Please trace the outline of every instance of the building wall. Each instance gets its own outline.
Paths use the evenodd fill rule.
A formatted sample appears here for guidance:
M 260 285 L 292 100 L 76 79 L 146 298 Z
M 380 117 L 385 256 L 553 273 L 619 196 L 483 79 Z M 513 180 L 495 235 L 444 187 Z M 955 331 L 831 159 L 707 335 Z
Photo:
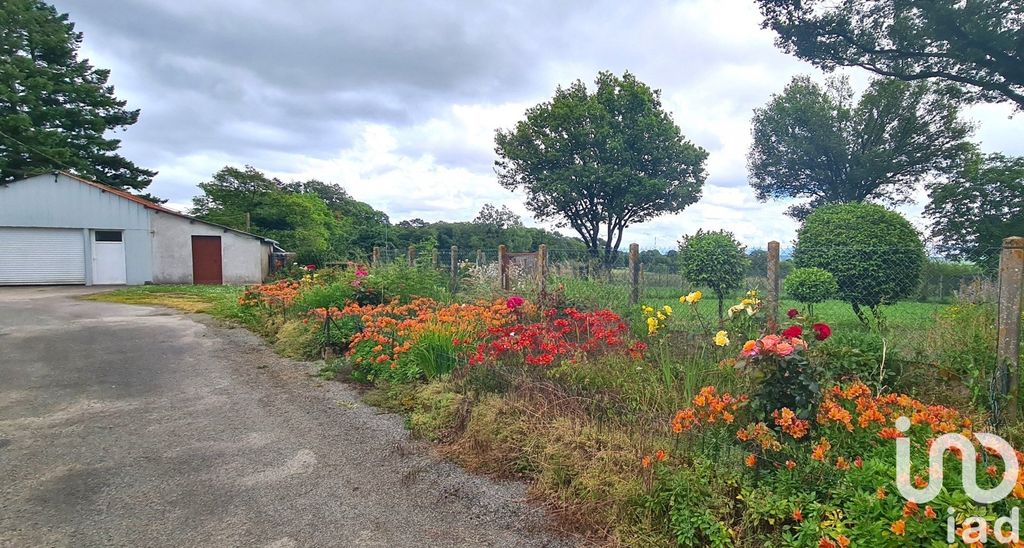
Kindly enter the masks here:
M 150 211 L 141 205 L 62 175 L 47 174 L 0 186 L 0 226 L 17 227 L 77 228 L 82 230 L 86 253 L 85 262 L 87 283 L 91 283 L 91 230 L 122 230 L 125 247 L 127 283 L 131 286 L 153 281 Z
M 159 284 L 193 284 L 191 237 L 195 235 L 221 236 L 223 278 L 224 284 L 241 284 L 258 283 L 263 280 L 268 270 L 270 246 L 255 238 L 171 214 L 153 211 L 152 215 L 153 239 L 153 282 Z

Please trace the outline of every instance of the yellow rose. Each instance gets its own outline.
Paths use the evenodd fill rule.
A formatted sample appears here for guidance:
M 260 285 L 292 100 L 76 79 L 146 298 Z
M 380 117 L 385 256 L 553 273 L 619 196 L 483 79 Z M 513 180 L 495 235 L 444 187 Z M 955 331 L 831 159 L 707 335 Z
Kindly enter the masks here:
M 717 332 L 714 338 L 714 342 L 717 346 L 722 347 L 729 345 L 730 341 L 729 340 L 727 331 L 722 330 Z

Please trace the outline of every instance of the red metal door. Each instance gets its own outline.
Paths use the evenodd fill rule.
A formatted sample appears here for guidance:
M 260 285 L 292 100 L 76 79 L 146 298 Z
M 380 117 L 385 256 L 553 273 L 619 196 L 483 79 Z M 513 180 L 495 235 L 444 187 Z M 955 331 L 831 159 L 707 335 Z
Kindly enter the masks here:
M 193 274 L 194 284 L 206 284 L 219 285 L 223 283 L 222 268 L 221 237 L 217 236 L 195 236 L 191 236 L 192 250 Z

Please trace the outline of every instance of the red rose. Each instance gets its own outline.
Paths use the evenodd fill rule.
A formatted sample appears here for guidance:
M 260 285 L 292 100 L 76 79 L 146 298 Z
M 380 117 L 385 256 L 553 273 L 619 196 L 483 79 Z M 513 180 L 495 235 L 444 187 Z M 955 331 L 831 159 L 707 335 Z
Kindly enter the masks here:
M 802 326 L 796 324 L 791 326 L 782 332 L 782 336 L 789 338 L 798 338 L 802 336 Z
M 799 315 L 798 309 L 792 308 L 787 311 L 787 316 L 792 319 Z
M 518 296 L 512 296 L 507 299 L 506 304 L 507 307 L 512 310 L 515 310 L 520 307 L 525 303 L 525 298 Z
M 819 341 L 823 341 L 830 337 L 831 333 L 831 327 L 824 323 L 815 323 L 812 327 L 812 329 L 815 333 L 815 339 Z

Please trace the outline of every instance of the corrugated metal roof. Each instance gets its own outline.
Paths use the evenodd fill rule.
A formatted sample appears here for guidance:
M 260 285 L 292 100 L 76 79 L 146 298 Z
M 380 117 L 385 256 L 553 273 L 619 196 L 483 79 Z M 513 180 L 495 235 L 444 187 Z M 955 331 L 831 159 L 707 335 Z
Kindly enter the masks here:
M 165 207 L 145 199 L 122 190 L 63 171 L 55 171 L 55 175 L 62 175 L 76 181 L 96 188 L 104 192 L 108 192 L 152 210 L 173 215 L 240 234 L 258 239 L 262 241 L 268 242 L 281 249 L 279 243 L 275 240 L 229 227 L 197 218 Z

